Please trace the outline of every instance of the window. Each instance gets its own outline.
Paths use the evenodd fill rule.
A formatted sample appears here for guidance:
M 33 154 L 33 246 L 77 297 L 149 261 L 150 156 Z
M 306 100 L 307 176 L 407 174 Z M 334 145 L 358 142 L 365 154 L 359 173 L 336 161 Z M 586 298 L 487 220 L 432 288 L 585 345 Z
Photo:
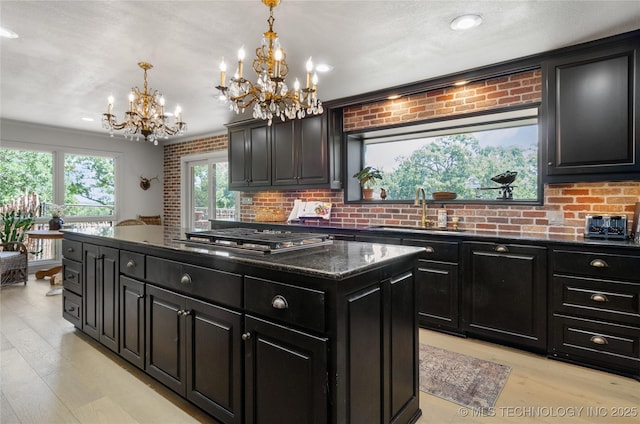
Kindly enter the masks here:
M 456 202 L 479 203 L 505 200 L 527 202 L 540 202 L 540 185 L 538 167 L 538 108 L 528 108 L 487 114 L 368 132 L 349 136 L 350 144 L 358 143 L 360 148 L 349 150 L 361 153 L 363 166 L 372 166 L 382 171 L 383 179 L 376 186 L 385 188 L 387 195 L 386 201 L 413 201 L 418 187 L 424 188 L 427 193 L 446 191 L 457 193 Z M 508 171 L 517 173 L 515 181 L 509 185 L 497 183 L 491 179 Z M 358 200 L 351 192 L 348 200 Z
M 183 164 L 185 187 L 183 205 L 184 227 L 189 228 L 210 229 L 209 219 L 234 219 L 238 216 L 237 209 L 239 193 L 228 191 L 228 157 L 226 151 L 207 154 L 182 157 Z

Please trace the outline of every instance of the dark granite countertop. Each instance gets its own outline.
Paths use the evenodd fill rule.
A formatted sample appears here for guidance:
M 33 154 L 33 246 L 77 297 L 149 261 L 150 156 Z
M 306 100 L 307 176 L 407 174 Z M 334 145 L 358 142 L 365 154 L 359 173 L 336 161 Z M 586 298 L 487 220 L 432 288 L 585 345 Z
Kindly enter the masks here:
M 240 253 L 214 247 L 208 248 L 192 247 L 175 240 L 183 237 L 184 230 L 173 229 L 161 226 L 147 225 L 78 229 L 66 229 L 62 232 L 96 238 L 99 245 L 99 239 L 130 243 L 139 247 L 151 246 L 191 253 L 202 256 L 210 256 L 222 260 L 227 260 L 283 271 L 316 276 L 335 280 L 339 280 L 390 264 L 397 260 L 416 255 L 425 249 L 417 247 L 358 242 L 335 241 L 331 244 L 302 250 L 273 254 L 257 255 Z
M 266 228 L 282 230 L 288 229 L 298 231 L 305 229 L 330 233 L 341 232 L 352 232 L 356 231 L 366 233 L 370 235 L 376 233 L 399 237 L 405 236 L 415 238 L 421 236 L 425 237 L 452 238 L 465 238 L 495 240 L 506 242 L 518 242 L 527 241 L 541 243 L 559 243 L 580 246 L 602 246 L 627 248 L 640 250 L 640 244 L 630 240 L 586 238 L 582 235 L 544 234 L 540 233 L 527 233 L 504 231 L 480 231 L 464 229 L 460 231 L 450 230 L 440 230 L 436 228 L 424 229 L 416 227 L 400 226 L 355 225 L 343 226 L 337 226 L 315 221 L 308 224 L 302 223 L 270 222 L 211 220 L 213 225 L 236 226 L 249 225 L 256 228 Z

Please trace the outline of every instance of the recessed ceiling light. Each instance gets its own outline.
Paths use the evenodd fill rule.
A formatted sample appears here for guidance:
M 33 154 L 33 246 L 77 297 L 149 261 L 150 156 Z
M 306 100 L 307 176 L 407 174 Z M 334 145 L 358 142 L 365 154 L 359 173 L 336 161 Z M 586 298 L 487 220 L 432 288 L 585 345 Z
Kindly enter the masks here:
M 455 86 L 463 86 L 467 84 L 469 82 L 466 80 L 459 80 L 461 81 L 457 81 L 452 84 Z
M 324 73 L 331 71 L 335 68 L 334 67 L 328 64 L 319 64 L 317 65 L 316 65 L 315 69 L 317 72 Z
M 466 15 L 462 15 L 457 17 L 450 22 L 450 27 L 452 30 L 459 31 L 467 30 L 480 25 L 482 22 L 482 17 L 478 15 L 472 14 L 468 14 Z
M 18 34 L 8 28 L 0 27 L 0 37 L 14 39 L 19 37 Z
M 94 120 L 94 118 L 90 117 L 82 117 L 81 119 L 84 121 L 89 122 L 93 122 Z
M 386 98 L 389 100 L 395 100 L 400 98 L 401 96 L 397 94 L 393 95 L 390 95 Z

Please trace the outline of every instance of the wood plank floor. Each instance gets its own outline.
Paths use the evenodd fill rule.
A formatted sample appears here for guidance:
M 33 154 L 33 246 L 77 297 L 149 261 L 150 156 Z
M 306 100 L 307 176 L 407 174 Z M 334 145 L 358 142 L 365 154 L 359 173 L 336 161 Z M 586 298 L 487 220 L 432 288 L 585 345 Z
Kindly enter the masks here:
M 0 375 L 1 382 L 0 423 L 182 423 L 213 422 L 207 415 L 81 333 L 61 317 L 61 296 L 46 297 L 49 281 L 34 280 L 32 275 L 28 285 L 3 287 L 0 293 Z M 512 370 L 504 389 L 497 401 L 494 416 L 474 417 L 472 411 L 461 409 L 458 405 L 421 392 L 420 401 L 423 414 L 419 424 L 474 423 L 563 423 L 588 423 L 639 424 L 639 417 L 612 417 L 617 408 L 640 408 L 640 383 L 635 380 L 547 359 L 536 355 L 480 341 L 461 338 L 420 330 L 421 342 L 510 366 Z M 594 411 L 607 412 L 607 417 L 595 416 Z M 535 412 L 546 416 L 531 417 Z M 560 416 L 566 412 L 577 416 Z

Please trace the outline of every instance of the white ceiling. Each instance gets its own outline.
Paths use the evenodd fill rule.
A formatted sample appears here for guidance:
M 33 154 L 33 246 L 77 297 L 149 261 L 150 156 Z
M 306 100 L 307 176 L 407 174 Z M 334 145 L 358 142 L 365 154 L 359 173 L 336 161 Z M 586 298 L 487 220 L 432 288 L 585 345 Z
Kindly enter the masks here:
M 217 99 L 215 86 L 219 84 L 218 63 L 223 56 L 229 62 L 235 59 L 239 47 L 244 45 L 249 60 L 267 28 L 268 8 L 258 0 L 200 1 L 2 1 L 0 5 L 0 25 L 19 33 L 19 39 L 1 39 L 0 114 L 2 118 L 101 132 L 101 114 L 106 111 L 107 98 L 111 93 L 115 98 L 114 110 L 121 120 L 131 86 L 142 86 L 143 73 L 136 62 L 149 61 L 155 66 L 149 73 L 149 86 L 164 93 L 169 111 L 179 102 L 191 136 L 223 132 L 233 117 Z M 640 1 L 530 0 L 470 1 L 283 0 L 274 11 L 276 31 L 286 52 L 290 70 L 289 82 L 304 77 L 304 64 L 308 57 L 335 66 L 332 72 L 320 75 L 319 98 L 326 101 L 410 83 L 622 33 L 640 28 Z M 453 18 L 462 13 L 480 14 L 484 20 L 481 26 L 466 32 L 453 32 L 448 25 Z M 84 122 L 82 117 L 93 117 L 94 122 Z

